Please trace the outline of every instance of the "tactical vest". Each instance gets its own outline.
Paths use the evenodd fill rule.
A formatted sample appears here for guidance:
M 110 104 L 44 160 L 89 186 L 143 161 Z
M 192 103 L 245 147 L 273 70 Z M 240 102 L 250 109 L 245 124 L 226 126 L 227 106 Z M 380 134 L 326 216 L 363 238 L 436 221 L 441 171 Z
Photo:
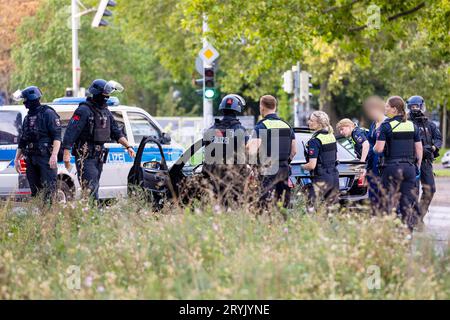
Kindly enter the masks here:
M 54 109 L 49 106 L 45 105 L 40 105 L 38 112 L 34 115 L 27 115 L 24 121 L 23 126 L 23 138 L 28 144 L 34 145 L 38 148 L 38 144 L 42 144 L 46 143 L 48 144 L 52 142 L 50 137 L 48 131 L 45 121 L 44 114 L 49 109 L 56 113 Z
M 239 162 L 245 162 L 245 131 L 241 127 L 241 122 L 237 119 L 215 119 L 215 123 L 205 134 L 203 138 L 208 144 L 207 148 L 211 148 L 211 156 L 213 157 L 214 163 L 232 164 L 237 164 L 237 152 L 240 152 L 242 157 Z M 221 149 L 222 149 L 222 154 L 220 159 L 215 159 L 216 155 L 215 151 Z M 241 129 L 244 136 L 239 138 L 236 133 L 236 129 Z
M 391 136 L 387 139 L 386 144 L 385 153 L 384 153 L 386 161 L 392 160 L 409 161 L 414 161 L 415 159 L 414 132 L 415 134 L 414 125 L 411 121 L 400 122 L 396 120 L 393 120 L 389 122 L 392 132 Z
M 321 145 L 319 153 L 317 160 L 317 165 L 315 171 L 322 168 L 323 169 L 335 168 L 337 163 L 337 144 L 335 136 L 331 133 L 324 133 L 320 131 L 313 134 L 312 139 L 316 138 L 320 141 Z
M 292 129 L 289 124 L 284 121 L 280 119 L 265 119 L 261 121 L 267 129 L 267 139 L 262 138 L 262 146 L 260 147 L 266 148 L 268 157 L 278 160 L 280 166 L 287 166 L 288 162 L 291 152 L 291 145 L 292 141 L 291 136 Z M 272 155 L 272 150 L 276 150 L 272 145 L 272 143 L 278 143 L 278 154 Z M 277 139 L 272 140 L 272 136 L 273 138 L 277 137 Z
M 354 130 L 351 135 L 351 141 L 353 145 L 355 152 L 359 159 L 362 155 L 362 146 L 359 144 L 357 142 L 354 138 L 353 133 L 354 135 Z M 369 130 L 367 129 L 358 128 L 364 131 L 365 131 L 366 138 L 367 137 Z
M 98 145 L 101 145 L 109 141 L 111 136 L 111 123 L 108 110 L 96 108 L 91 102 L 88 101 L 79 105 L 87 105 L 91 111 L 91 113 L 88 119 L 88 131 L 84 131 L 81 136 L 81 140 Z

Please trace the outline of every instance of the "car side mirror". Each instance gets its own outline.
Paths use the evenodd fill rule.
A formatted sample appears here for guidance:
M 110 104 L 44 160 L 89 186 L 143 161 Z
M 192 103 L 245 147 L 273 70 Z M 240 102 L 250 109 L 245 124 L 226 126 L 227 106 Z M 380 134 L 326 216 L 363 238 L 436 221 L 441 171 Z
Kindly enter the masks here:
M 171 142 L 171 137 L 169 133 L 164 132 L 162 133 L 161 142 L 163 144 L 170 144 Z
M 160 161 L 150 161 L 142 164 L 142 167 L 148 169 L 160 170 L 162 166 Z

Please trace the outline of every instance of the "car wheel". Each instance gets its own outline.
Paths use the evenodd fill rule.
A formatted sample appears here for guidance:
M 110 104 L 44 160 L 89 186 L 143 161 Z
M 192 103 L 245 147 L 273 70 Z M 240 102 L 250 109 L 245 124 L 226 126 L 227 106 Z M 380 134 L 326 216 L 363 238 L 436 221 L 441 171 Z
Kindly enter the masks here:
M 57 187 L 56 197 L 56 201 L 59 203 L 66 203 L 71 200 L 73 199 L 73 192 L 67 183 L 68 182 L 66 182 L 62 180 L 58 180 Z

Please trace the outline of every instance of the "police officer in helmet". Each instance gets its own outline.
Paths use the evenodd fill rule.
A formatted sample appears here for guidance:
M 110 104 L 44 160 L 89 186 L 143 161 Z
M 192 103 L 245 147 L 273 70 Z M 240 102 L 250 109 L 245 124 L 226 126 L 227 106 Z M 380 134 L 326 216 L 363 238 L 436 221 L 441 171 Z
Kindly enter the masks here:
M 386 115 L 389 119 L 382 123 L 377 134 L 377 139 L 373 150 L 378 153 L 383 153 L 383 163 L 381 164 L 383 192 L 383 196 L 385 211 L 389 214 L 394 210 L 401 215 L 402 219 L 408 226 L 411 230 L 416 226 L 419 216 L 419 212 L 417 212 L 417 202 L 418 194 L 416 186 L 416 180 L 420 174 L 420 169 L 422 161 L 423 149 L 417 126 L 407 119 L 405 103 L 401 97 L 393 96 L 388 99 L 385 108 Z M 399 206 L 397 206 L 397 201 L 399 197 Z
M 205 149 L 205 163 L 203 167 L 203 172 L 205 176 L 213 180 L 213 185 L 216 193 L 222 198 L 229 198 L 224 194 L 219 194 L 229 189 L 230 186 L 234 186 L 233 190 L 237 195 L 239 187 L 235 183 L 246 174 L 245 157 L 245 145 L 249 138 L 246 133 L 245 127 L 241 123 L 237 117 L 243 110 L 246 104 L 245 100 L 240 96 L 236 94 L 228 94 L 222 100 L 219 106 L 219 110 L 223 115 L 222 119 L 216 119 L 213 125 L 204 133 Z M 238 185 L 242 186 L 241 181 Z
M 309 128 L 315 132 L 307 143 L 305 150 L 305 156 L 307 163 L 301 167 L 310 172 L 311 176 L 312 184 L 306 186 L 308 191 L 308 210 L 312 212 L 319 202 L 324 201 L 328 204 L 334 204 L 337 202 L 339 193 L 339 173 L 337 169 L 337 144 L 328 115 L 322 111 L 315 111 L 310 116 L 308 123 Z
M 419 207 L 420 207 L 421 221 L 427 212 L 434 195 L 436 188 L 433 171 L 433 161 L 439 154 L 439 150 L 442 146 L 442 137 L 440 132 L 436 125 L 425 116 L 425 100 L 420 96 L 412 96 L 407 101 L 407 105 L 409 113 L 410 119 L 418 128 L 423 146 L 423 158 L 420 170 L 420 181 L 422 185 L 422 194 Z M 417 183 L 417 187 L 419 188 L 421 184 Z
M 88 191 L 95 200 L 98 200 L 99 183 L 104 163 L 107 161 L 108 150 L 105 148 L 104 144 L 112 139 L 116 141 L 126 148 L 129 156 L 135 158 L 135 153 L 107 106 L 107 101 L 113 92 L 122 92 L 123 88 L 120 84 L 114 81 L 106 81 L 102 79 L 98 79 L 93 81 L 88 90 L 89 96 L 86 101 L 81 103 L 74 113 L 67 127 L 62 146 L 64 150 L 64 162 L 67 169 L 71 169 L 70 160 L 71 158 L 70 149 L 75 157 L 77 171 L 83 190 Z
M 57 170 L 58 154 L 61 143 L 61 124 L 58 114 L 50 107 L 46 105 L 41 105 L 40 101 L 42 94 L 39 88 L 35 86 L 30 86 L 23 90 L 19 90 L 15 93 L 13 98 L 17 101 L 23 100 L 24 105 L 29 110 L 24 120 L 14 164 L 16 169 L 20 174 L 20 161 L 24 156 L 27 168 L 26 174 L 30 187 L 32 197 L 36 197 L 42 190 L 44 198 L 47 202 L 51 202 L 56 190 L 57 182 Z
M 261 172 L 260 175 L 263 192 L 260 199 L 263 207 L 270 201 L 274 200 L 278 201 L 283 199 L 283 207 L 289 206 L 291 192 L 289 184 L 290 169 L 289 165 L 297 153 L 297 148 L 294 131 L 291 126 L 277 115 L 277 102 L 276 98 L 270 95 L 265 95 L 260 98 L 260 112 L 263 118 L 255 125 L 253 138 L 248 142 L 247 149 L 250 157 L 258 157 Z

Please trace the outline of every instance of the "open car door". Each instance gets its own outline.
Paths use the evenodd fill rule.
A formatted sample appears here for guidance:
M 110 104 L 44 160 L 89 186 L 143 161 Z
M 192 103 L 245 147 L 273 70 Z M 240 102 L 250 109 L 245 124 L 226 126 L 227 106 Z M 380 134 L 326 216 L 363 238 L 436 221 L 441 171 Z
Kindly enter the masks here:
M 168 168 L 161 143 L 153 137 L 144 137 L 139 146 L 134 163 L 128 175 L 128 195 L 134 195 L 140 192 L 142 192 L 158 205 L 162 200 L 167 197 L 171 197 L 172 184 L 171 181 Z M 152 158 L 145 159 L 148 156 L 144 156 L 144 151 L 148 143 L 155 144 L 159 150 L 159 157 L 152 156 Z

